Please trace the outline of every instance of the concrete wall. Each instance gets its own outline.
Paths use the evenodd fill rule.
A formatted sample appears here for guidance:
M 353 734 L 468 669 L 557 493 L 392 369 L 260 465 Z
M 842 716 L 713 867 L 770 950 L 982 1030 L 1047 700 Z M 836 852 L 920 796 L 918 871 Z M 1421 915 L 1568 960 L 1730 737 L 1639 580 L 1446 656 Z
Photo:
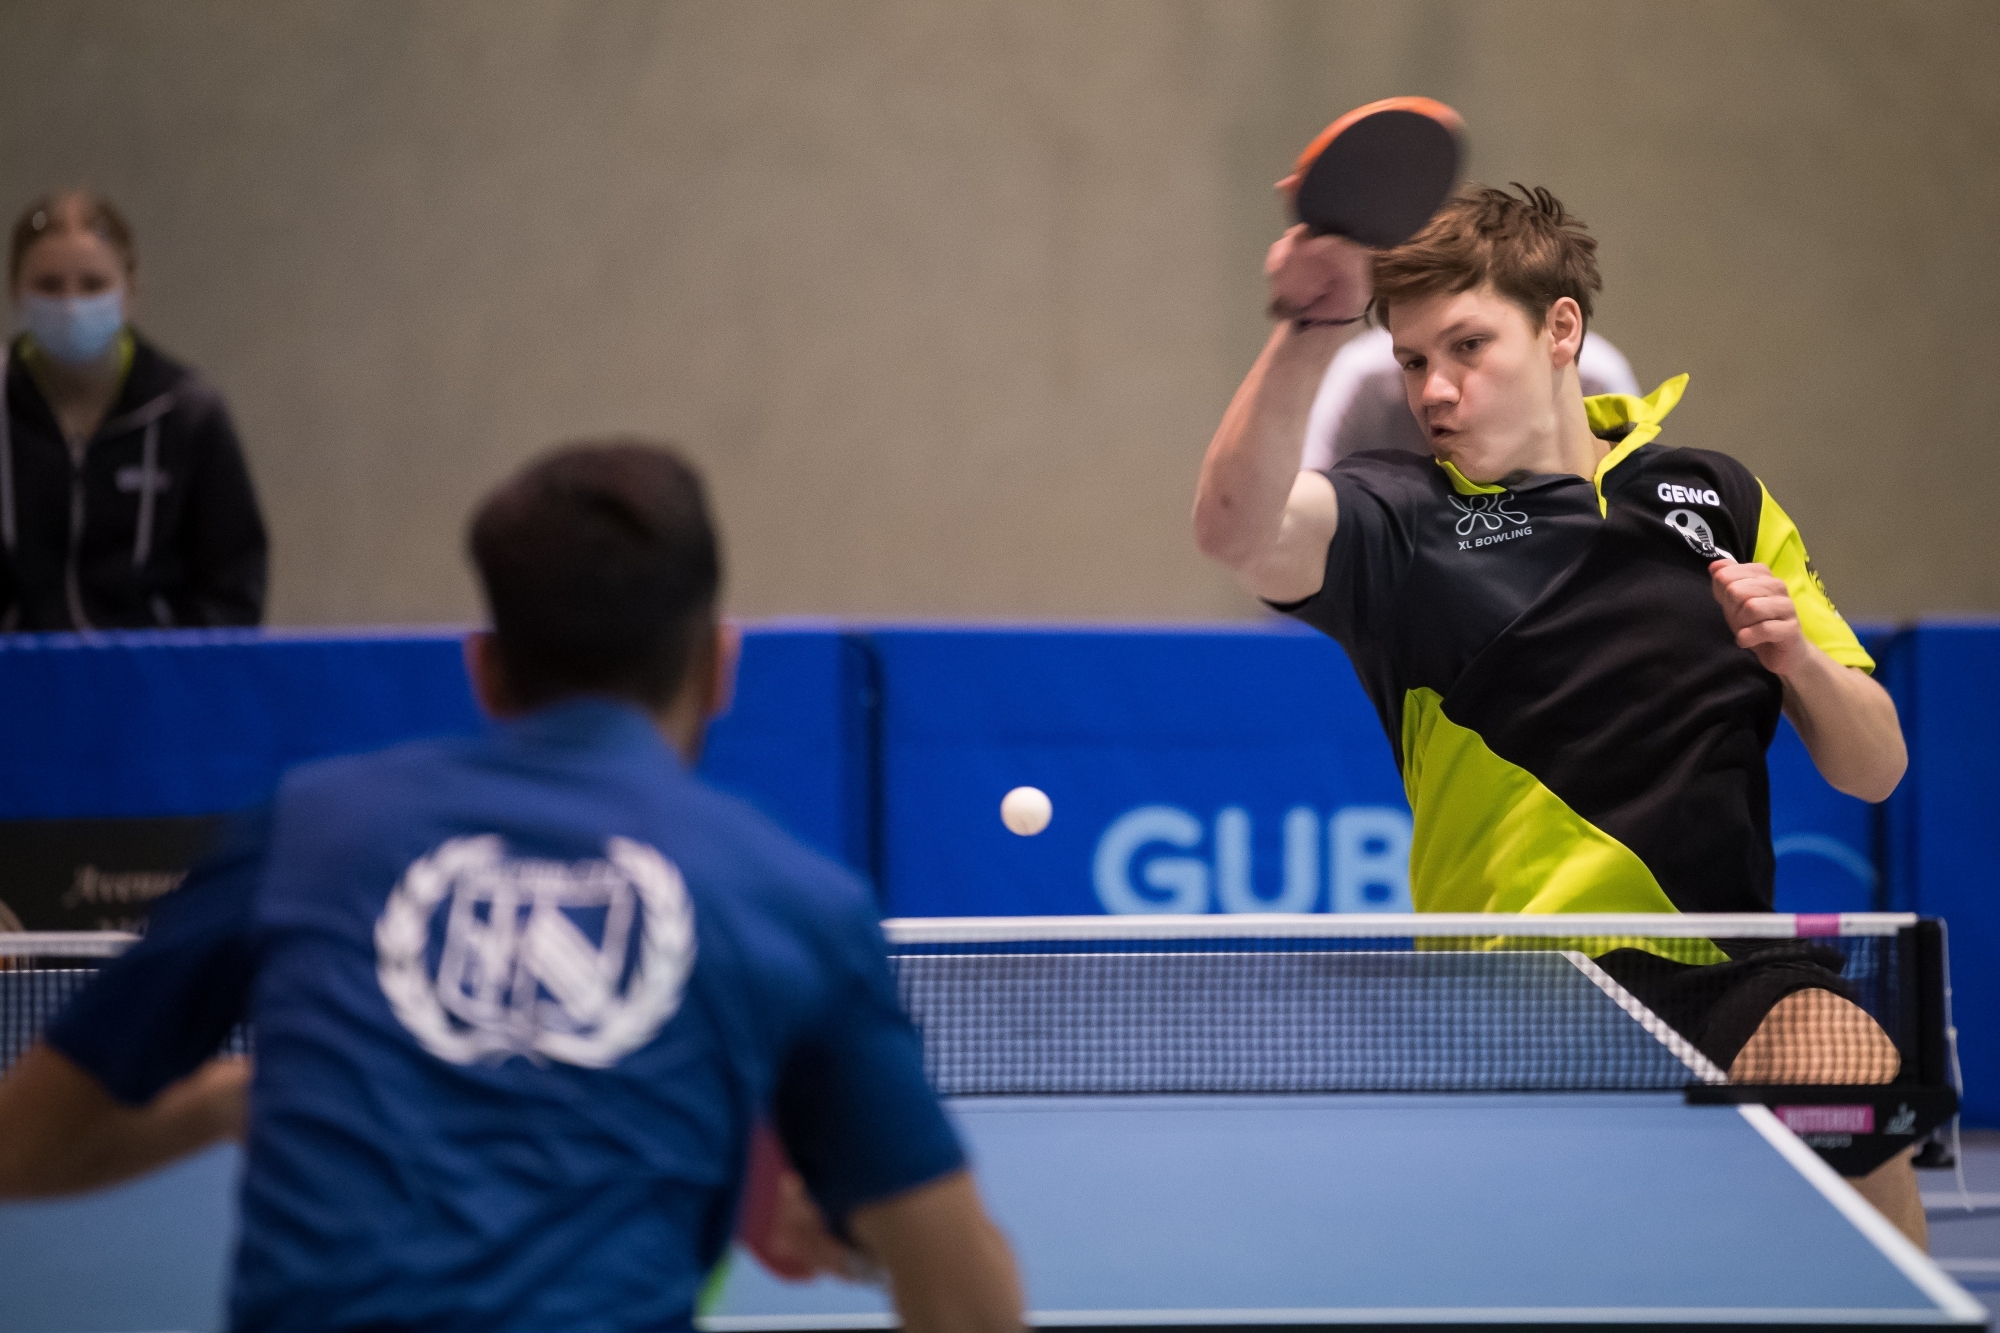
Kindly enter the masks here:
M 1122 618 L 1252 616 L 1255 607 L 1192 551 L 1184 520 L 1199 452 L 1263 333 L 1258 261 L 1280 218 L 1267 187 L 1314 129 L 1348 105 L 1403 91 L 1443 96 L 1468 116 L 1477 178 L 1550 183 L 1603 237 L 1609 288 L 1599 322 L 1647 380 L 1694 373 L 1670 439 L 1731 449 L 1752 464 L 1799 519 L 1836 597 L 1853 614 L 2000 609 L 1986 479 L 2000 337 L 1999 9 L 1991 4 L 1873 0 L 1407 0 L 1381 4 L 1227 0 L 612 3 L 569 0 L 156 4 L 141 0 L 12 0 L 0 10 L 0 209 L 60 182 L 93 182 L 124 202 L 141 233 L 143 326 L 220 382 L 240 418 L 277 541 L 273 619 L 287 623 L 460 620 L 478 612 L 458 533 L 481 490 L 542 445 L 577 435 L 636 430 L 681 439 L 712 476 L 731 548 L 731 603 L 738 612 Z

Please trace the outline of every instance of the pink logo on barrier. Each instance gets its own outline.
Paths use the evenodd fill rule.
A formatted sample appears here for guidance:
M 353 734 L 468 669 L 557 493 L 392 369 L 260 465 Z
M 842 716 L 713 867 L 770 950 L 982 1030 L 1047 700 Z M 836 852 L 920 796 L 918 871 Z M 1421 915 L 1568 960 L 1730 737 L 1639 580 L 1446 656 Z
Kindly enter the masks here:
M 1797 935 L 1802 938 L 1811 937 L 1838 937 L 1841 933 L 1841 919 L 1839 914 L 1798 914 L 1795 919 L 1795 927 Z
M 1780 1106 L 1773 1108 L 1775 1114 L 1786 1127 L 1798 1135 L 1835 1133 L 1856 1134 L 1869 1134 L 1874 1131 L 1873 1114 L 1874 1108 L 1870 1105 L 1819 1105 L 1815 1106 Z

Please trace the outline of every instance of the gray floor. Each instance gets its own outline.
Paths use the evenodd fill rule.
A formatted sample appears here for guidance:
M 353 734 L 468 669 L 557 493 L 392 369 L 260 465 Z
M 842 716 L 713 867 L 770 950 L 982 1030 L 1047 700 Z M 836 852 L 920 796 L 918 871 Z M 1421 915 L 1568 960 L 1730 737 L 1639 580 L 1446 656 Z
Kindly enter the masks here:
M 1961 1197 L 1957 1173 L 1950 1170 L 1929 1170 L 1918 1173 L 1930 1229 L 1930 1253 L 1948 1273 L 1992 1308 L 2000 1291 L 2000 1131 L 1970 1131 L 1960 1135 L 1965 1195 Z

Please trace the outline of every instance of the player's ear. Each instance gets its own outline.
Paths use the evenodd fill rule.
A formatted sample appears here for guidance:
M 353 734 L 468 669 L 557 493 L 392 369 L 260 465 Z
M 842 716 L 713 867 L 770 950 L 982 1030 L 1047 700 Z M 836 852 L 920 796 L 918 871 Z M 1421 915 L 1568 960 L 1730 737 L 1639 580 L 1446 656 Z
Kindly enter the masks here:
M 1576 363 L 1579 356 L 1584 334 L 1585 323 L 1583 313 L 1574 298 L 1565 296 L 1557 299 L 1550 307 L 1545 318 L 1545 326 L 1551 335 L 1551 352 L 1554 365 L 1559 369 Z
M 503 720 L 518 711 L 507 679 L 495 636 L 491 631 L 482 630 L 469 633 L 462 642 L 465 667 L 477 702 L 488 715 Z
M 740 626 L 725 620 L 719 620 L 715 626 L 709 687 L 704 705 L 705 718 L 711 720 L 724 714 L 732 703 L 741 651 L 742 633 Z

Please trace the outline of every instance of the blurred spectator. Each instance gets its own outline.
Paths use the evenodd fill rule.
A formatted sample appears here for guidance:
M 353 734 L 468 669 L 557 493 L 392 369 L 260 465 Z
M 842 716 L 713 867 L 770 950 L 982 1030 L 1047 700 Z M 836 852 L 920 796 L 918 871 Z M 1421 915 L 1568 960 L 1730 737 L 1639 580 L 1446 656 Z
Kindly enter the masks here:
M 197 375 L 159 352 L 127 323 L 136 265 L 132 230 L 114 205 L 93 193 L 71 190 L 31 204 L 13 228 L 8 255 L 8 293 L 21 331 L 0 354 L 5 411 L 0 413 L 0 629 L 30 631 L 257 624 L 263 616 L 268 542 L 240 445 L 220 396 Z
M 1397 448 L 1429 456 L 1430 446 L 1408 405 L 1402 372 L 1392 353 L 1392 340 L 1388 330 L 1374 327 L 1353 338 L 1337 352 L 1320 385 L 1309 417 L 1301 469 L 1320 470 L 1357 451 Z M 1586 336 L 1578 363 L 1584 395 L 1615 393 L 1638 395 L 1639 387 L 1626 357 L 1599 334 Z

